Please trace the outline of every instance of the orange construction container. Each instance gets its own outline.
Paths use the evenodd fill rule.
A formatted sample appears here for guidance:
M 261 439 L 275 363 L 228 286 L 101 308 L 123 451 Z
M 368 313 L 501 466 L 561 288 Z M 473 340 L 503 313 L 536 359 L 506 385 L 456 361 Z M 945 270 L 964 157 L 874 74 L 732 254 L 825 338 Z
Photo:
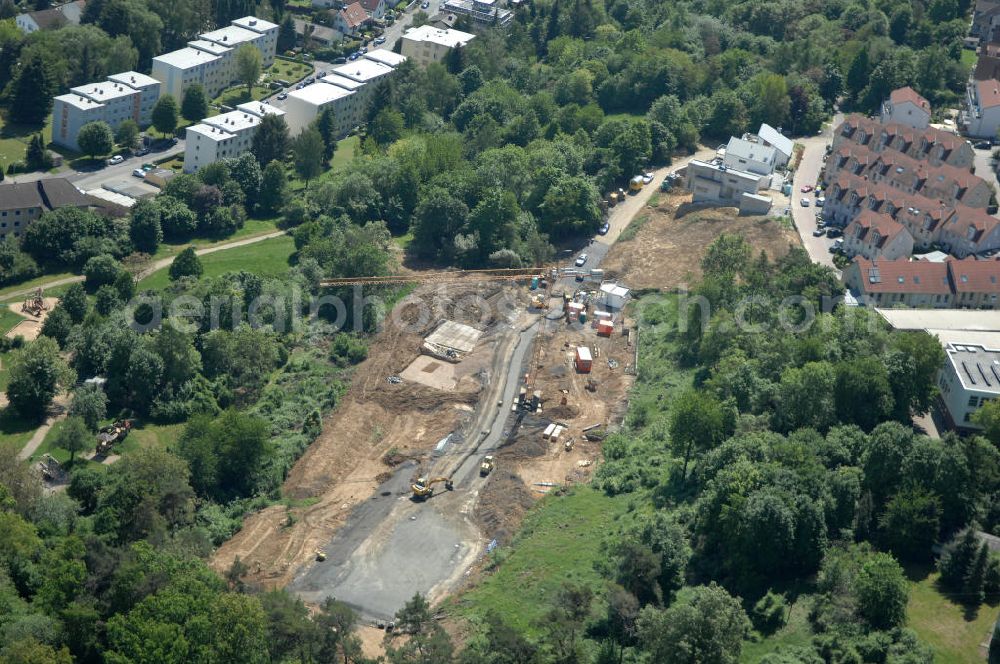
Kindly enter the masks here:
M 598 322 L 597 329 L 597 333 L 599 336 L 610 337 L 612 334 L 614 329 L 614 325 L 611 321 L 607 320 L 602 320 Z
M 592 356 L 589 347 L 576 347 L 576 353 L 575 360 L 577 371 L 581 373 L 589 373 L 592 368 Z

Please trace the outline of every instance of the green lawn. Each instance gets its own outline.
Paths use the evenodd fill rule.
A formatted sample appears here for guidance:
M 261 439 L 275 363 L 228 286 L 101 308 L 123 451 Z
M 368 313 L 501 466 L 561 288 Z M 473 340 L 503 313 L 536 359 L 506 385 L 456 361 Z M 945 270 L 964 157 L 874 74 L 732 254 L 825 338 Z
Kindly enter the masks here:
M 24 317 L 12 311 L 7 306 L 3 306 L 0 309 L 0 335 L 4 335 L 12 329 L 16 325 L 22 321 Z
M 921 640 L 933 648 L 936 662 L 951 664 L 982 664 L 985 660 L 979 648 L 980 643 L 988 643 L 994 623 L 1000 610 L 996 601 L 970 609 L 953 601 L 941 593 L 935 585 L 939 574 L 933 573 L 918 581 L 912 582 L 907 613 L 907 626 L 915 630 Z
M 274 93 L 267 85 L 272 80 L 281 79 L 293 84 L 309 75 L 313 70 L 312 65 L 280 59 L 276 59 L 274 63 L 264 71 L 264 85 L 255 85 L 248 96 L 246 86 L 242 84 L 225 89 L 219 96 L 212 100 L 211 105 L 216 107 L 222 105 L 235 108 L 239 104 L 254 100 L 260 100 Z
M 218 276 L 226 272 L 245 270 L 264 276 L 277 276 L 287 271 L 289 267 L 289 260 L 294 251 L 294 240 L 289 236 L 282 236 L 253 244 L 220 251 L 200 257 L 205 277 Z M 170 285 L 168 269 L 161 269 L 139 282 L 139 290 L 161 290 Z
M 114 453 L 130 452 L 149 447 L 155 447 L 164 448 L 174 442 L 184 428 L 184 424 L 174 424 L 164 425 L 149 423 L 138 424 L 124 441 L 116 445 Z M 61 420 L 53 425 L 32 458 L 38 459 L 47 452 L 61 463 L 69 461 L 69 453 L 52 445 L 57 433 L 66 420 Z M 93 441 L 96 447 L 96 434 Z M 106 423 L 111 423 L 110 418 Z
M 7 407 L 0 411 L 0 446 L 10 446 L 18 451 L 28 442 L 39 423 L 24 420 L 15 415 L 11 408 Z M 4 388 L 6 382 L 4 377 Z
M 977 60 L 977 56 L 975 50 L 966 49 L 962 49 L 961 54 L 961 63 L 965 71 L 970 71 L 975 67 Z
M 75 276 L 70 272 L 60 272 L 47 274 L 21 283 L 0 289 L 0 300 L 6 301 L 10 300 L 11 293 L 41 286 L 49 282 L 65 278 Z M 51 295 L 50 291 L 45 290 L 43 295 L 47 296 Z M 13 299 L 24 299 L 20 295 Z
M 766 654 L 777 652 L 795 646 L 809 646 L 812 635 L 811 628 L 808 620 L 809 606 L 809 598 L 803 598 L 793 604 L 790 611 L 787 624 L 772 635 L 755 642 L 751 641 L 745 642 L 741 654 L 740 660 L 741 664 L 755 664 Z
M 537 623 L 550 606 L 551 599 L 564 582 L 587 584 L 599 593 L 607 583 L 593 567 L 598 558 L 603 535 L 612 531 L 614 522 L 626 512 L 629 496 L 610 497 L 589 487 L 579 486 L 566 495 L 546 497 L 527 516 L 515 541 L 507 552 L 496 573 L 456 599 L 450 610 L 469 618 L 496 611 L 517 629 L 527 629 L 532 635 L 537 634 Z
M 245 222 L 243 227 L 230 236 L 223 239 L 213 238 L 201 238 L 197 237 L 185 242 L 175 243 L 161 243 L 152 258 L 158 259 L 176 255 L 189 246 L 193 246 L 199 249 L 208 248 L 238 240 L 266 234 L 277 230 L 275 220 L 264 220 L 250 219 Z
M 336 173 L 343 169 L 352 161 L 360 143 L 360 137 L 353 135 L 338 141 L 337 149 L 331 162 L 330 168 L 309 185 L 314 187 L 319 182 L 331 179 Z M 289 168 L 290 192 L 300 192 L 305 189 L 305 183 Z
M 0 116 L 0 165 L 6 174 L 6 168 L 12 163 L 23 160 L 28 143 L 32 135 L 38 132 L 39 128 L 35 126 L 29 126 L 6 123 Z M 47 121 L 42 130 L 43 137 L 47 145 L 51 140 L 51 122 Z

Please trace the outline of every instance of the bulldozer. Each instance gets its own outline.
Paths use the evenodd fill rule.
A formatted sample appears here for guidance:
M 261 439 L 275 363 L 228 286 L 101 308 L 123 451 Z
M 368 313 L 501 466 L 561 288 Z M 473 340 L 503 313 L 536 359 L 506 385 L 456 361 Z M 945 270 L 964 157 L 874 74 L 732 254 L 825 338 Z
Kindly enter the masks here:
M 124 419 L 115 421 L 113 424 L 103 427 L 98 432 L 97 439 L 96 454 L 99 456 L 105 456 L 112 451 L 114 444 L 125 439 L 130 431 L 133 425 L 131 420 Z
M 484 477 L 490 474 L 490 473 L 494 468 L 494 459 L 493 455 L 486 455 L 483 459 L 480 465 L 480 470 L 479 472 L 480 476 Z
M 434 492 L 433 485 L 444 482 L 446 490 L 451 491 L 454 487 L 452 479 L 448 477 L 441 476 L 432 478 L 420 477 L 411 486 L 413 500 L 423 500 L 432 496 Z

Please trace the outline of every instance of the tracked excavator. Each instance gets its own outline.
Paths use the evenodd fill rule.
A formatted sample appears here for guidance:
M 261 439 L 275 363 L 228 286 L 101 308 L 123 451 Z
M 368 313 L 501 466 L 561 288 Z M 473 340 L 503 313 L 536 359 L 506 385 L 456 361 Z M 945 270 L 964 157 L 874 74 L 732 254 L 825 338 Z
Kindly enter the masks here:
M 413 500 L 423 500 L 432 496 L 434 491 L 433 485 L 443 482 L 447 491 L 451 491 L 454 487 L 452 479 L 448 477 L 441 476 L 432 478 L 420 477 L 411 486 Z

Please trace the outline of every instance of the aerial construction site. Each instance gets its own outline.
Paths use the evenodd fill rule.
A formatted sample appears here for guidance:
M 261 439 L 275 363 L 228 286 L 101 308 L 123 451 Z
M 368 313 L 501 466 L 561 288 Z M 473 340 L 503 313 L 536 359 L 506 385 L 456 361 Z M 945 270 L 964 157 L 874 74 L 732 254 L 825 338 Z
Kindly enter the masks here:
M 356 367 L 351 383 L 316 440 L 291 471 L 283 486 L 284 502 L 247 517 L 242 530 L 218 550 L 212 564 L 222 572 L 239 559 L 248 571 L 243 582 L 259 588 L 287 587 L 313 606 L 332 596 L 349 604 L 373 625 L 385 625 L 416 591 L 435 601 L 464 584 L 488 550 L 508 543 L 532 502 L 563 487 L 588 480 L 600 455 L 601 441 L 623 421 L 637 356 L 637 325 L 626 314 L 630 283 L 676 287 L 696 276 L 702 251 L 718 233 L 740 231 L 775 256 L 788 250 L 790 236 L 774 224 L 727 215 L 679 214 L 685 199 L 671 194 L 647 208 L 648 194 L 631 197 L 613 210 L 610 232 L 588 245 L 586 266 L 469 274 L 437 273 L 418 279 L 414 290 L 390 311 L 381 330 L 371 339 L 368 358 Z M 638 232 L 616 241 L 633 217 L 638 221 Z M 645 261 L 658 246 L 665 250 L 658 260 Z
M 351 385 L 314 444 L 292 470 L 283 487 L 288 501 L 248 517 L 241 532 L 217 551 L 215 566 L 226 570 L 238 557 L 250 571 L 244 581 L 262 587 L 287 586 L 314 605 L 333 595 L 373 621 L 388 621 L 416 591 L 435 599 L 457 584 L 489 546 L 508 540 L 519 517 L 534 498 L 561 486 L 588 478 L 603 433 L 621 417 L 634 359 L 633 327 L 620 311 L 625 297 L 601 292 L 601 271 L 580 270 L 580 275 L 551 273 L 515 280 L 474 276 L 452 284 L 424 283 L 396 306 L 371 344 L 368 359 L 358 366 Z

